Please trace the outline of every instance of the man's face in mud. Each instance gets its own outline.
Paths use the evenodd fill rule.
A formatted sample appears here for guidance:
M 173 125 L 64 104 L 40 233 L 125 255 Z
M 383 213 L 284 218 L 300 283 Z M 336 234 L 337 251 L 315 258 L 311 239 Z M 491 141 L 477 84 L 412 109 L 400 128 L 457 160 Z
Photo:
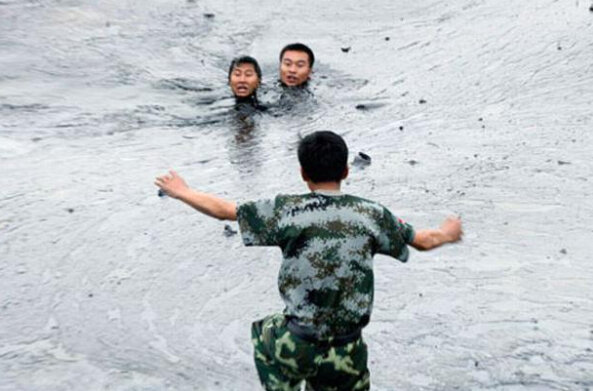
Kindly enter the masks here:
M 301 86 L 309 80 L 312 70 L 307 52 L 288 50 L 283 54 L 280 65 L 280 79 L 285 85 L 290 87 Z
M 229 84 L 235 97 L 242 98 L 252 95 L 259 86 L 260 82 L 259 78 L 253 64 L 245 63 L 237 64 L 233 69 L 229 78 Z

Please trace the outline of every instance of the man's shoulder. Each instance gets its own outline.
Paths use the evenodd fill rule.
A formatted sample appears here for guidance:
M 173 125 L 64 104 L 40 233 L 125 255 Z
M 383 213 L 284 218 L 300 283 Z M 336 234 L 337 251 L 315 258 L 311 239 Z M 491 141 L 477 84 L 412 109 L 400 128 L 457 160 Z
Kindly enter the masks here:
M 386 209 L 383 205 L 376 201 L 365 198 L 359 196 L 348 194 L 344 194 L 343 202 L 354 205 L 358 205 L 361 207 L 372 209 L 381 210 Z
M 273 198 L 278 202 L 292 202 L 304 200 L 309 199 L 312 193 L 296 194 L 279 193 Z

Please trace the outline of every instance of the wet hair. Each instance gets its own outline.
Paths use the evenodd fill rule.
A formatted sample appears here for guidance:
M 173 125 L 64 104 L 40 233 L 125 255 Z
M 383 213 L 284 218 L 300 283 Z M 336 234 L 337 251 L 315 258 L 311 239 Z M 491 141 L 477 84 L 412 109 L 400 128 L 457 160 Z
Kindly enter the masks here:
M 230 80 L 233 69 L 238 66 L 244 64 L 252 64 L 257 75 L 260 82 L 262 78 L 262 72 L 260 67 L 256 59 L 250 56 L 241 56 L 234 58 L 231 62 L 228 73 L 228 79 Z
M 347 166 L 348 152 L 348 148 L 343 138 L 337 134 L 330 131 L 318 131 L 307 136 L 300 141 L 298 148 L 298 158 L 301 166 L 304 172 L 313 183 L 326 182 L 340 182 Z
M 293 43 L 285 46 L 281 51 L 279 59 L 282 61 L 283 56 L 286 51 L 293 51 L 304 52 L 308 55 L 310 68 L 312 68 L 315 60 L 315 57 L 312 50 L 307 46 L 301 43 Z

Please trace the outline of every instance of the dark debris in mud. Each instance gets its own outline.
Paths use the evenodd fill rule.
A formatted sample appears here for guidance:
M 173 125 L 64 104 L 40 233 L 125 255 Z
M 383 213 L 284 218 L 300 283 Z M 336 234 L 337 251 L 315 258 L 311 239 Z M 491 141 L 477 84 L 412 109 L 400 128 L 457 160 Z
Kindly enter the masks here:
M 358 152 L 358 153 L 355 157 L 352 164 L 357 167 L 363 168 L 371 164 L 371 157 L 367 154 L 363 152 Z
M 230 237 L 235 235 L 239 232 L 238 231 L 232 228 L 229 224 L 225 224 L 223 232 L 223 235 L 226 237 Z
M 365 111 L 367 111 L 383 107 L 385 104 L 383 103 L 374 102 L 370 103 L 365 103 L 357 104 L 355 107 L 356 110 Z

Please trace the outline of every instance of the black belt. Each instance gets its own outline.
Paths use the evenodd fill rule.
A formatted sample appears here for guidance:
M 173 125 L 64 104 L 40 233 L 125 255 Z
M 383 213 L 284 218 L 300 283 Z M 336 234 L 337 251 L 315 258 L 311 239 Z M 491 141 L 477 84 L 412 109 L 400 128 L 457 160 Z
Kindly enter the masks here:
M 305 326 L 299 325 L 294 318 L 288 318 L 286 326 L 291 333 L 308 342 L 315 344 L 320 347 L 336 347 L 345 345 L 351 342 L 355 341 L 361 337 L 361 329 L 358 329 L 350 333 L 326 338 L 319 338 L 318 334 L 310 328 Z

